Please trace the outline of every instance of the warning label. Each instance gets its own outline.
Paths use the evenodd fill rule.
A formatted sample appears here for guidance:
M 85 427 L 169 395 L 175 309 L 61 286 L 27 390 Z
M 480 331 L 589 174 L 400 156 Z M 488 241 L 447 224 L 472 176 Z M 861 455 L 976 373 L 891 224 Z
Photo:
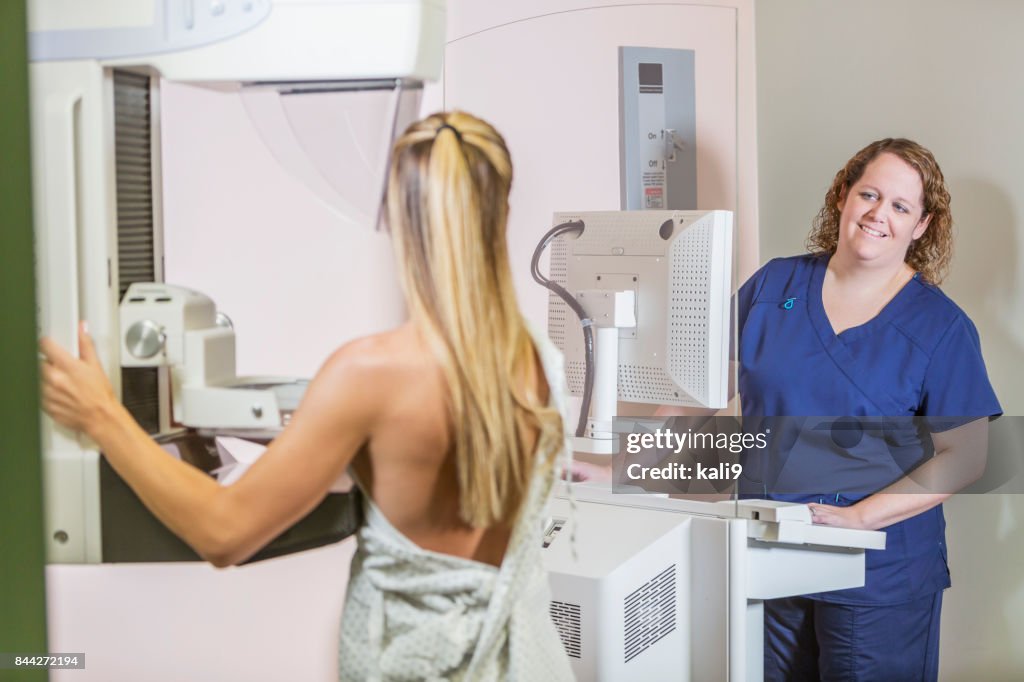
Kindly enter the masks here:
M 644 207 L 647 209 L 664 209 L 664 191 L 663 187 L 657 186 L 655 187 L 644 187 Z

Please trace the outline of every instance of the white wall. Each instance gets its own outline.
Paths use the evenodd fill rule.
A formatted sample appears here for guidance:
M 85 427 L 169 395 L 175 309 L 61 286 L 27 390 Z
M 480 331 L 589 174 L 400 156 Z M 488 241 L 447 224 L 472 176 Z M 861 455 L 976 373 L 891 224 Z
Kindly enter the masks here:
M 1024 48 L 1018 36 L 1024 21 L 1024 3 L 1003 1 L 865 0 L 845 3 L 814 0 L 775 0 L 757 3 L 757 47 L 760 232 L 762 259 L 803 252 L 803 241 L 834 174 L 851 154 L 872 140 L 887 136 L 910 136 L 931 149 L 941 165 L 952 193 L 957 239 L 952 273 L 942 287 L 977 323 L 991 379 L 1007 415 L 1024 415 L 1024 194 L 1020 190 L 1024 176 L 1024 88 L 1020 87 Z M 1024 615 L 1024 495 L 973 495 L 956 498 L 946 504 L 953 589 L 945 593 L 940 674 L 943 680 L 1023 679 L 1024 671 Z

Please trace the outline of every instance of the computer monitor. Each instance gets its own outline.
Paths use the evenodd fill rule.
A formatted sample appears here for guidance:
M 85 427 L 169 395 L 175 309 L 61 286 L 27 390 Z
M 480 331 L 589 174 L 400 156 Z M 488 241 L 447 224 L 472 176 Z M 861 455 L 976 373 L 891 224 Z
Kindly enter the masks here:
M 732 244 L 733 216 L 730 211 L 645 211 L 560 212 L 554 215 L 553 226 L 581 220 L 583 228 L 552 240 L 549 278 L 574 296 L 595 290 L 634 292 L 635 327 L 618 330 L 617 400 L 664 405 L 723 408 L 729 400 L 729 346 L 731 338 L 730 302 L 733 258 Z M 549 299 L 548 332 L 565 355 L 568 383 L 573 395 L 583 395 L 586 367 L 584 341 L 578 316 L 561 297 L 552 294 Z

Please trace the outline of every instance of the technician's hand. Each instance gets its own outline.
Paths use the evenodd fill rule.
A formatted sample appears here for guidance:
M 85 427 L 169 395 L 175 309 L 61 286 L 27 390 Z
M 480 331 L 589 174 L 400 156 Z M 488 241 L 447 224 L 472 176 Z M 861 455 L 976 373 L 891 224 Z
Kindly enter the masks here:
M 612 468 L 611 464 L 595 464 L 574 459 L 568 477 L 563 474 L 563 478 L 572 482 L 612 483 Z
M 80 358 L 76 358 L 51 339 L 43 338 L 40 342 L 40 349 L 45 358 L 41 368 L 42 382 L 42 407 L 59 424 L 78 431 L 87 431 L 115 412 L 119 403 L 98 359 L 92 341 L 83 324 L 78 327 Z
M 811 503 L 807 505 L 812 513 L 812 522 L 819 525 L 858 529 L 868 529 L 856 505 L 841 507 L 825 504 Z

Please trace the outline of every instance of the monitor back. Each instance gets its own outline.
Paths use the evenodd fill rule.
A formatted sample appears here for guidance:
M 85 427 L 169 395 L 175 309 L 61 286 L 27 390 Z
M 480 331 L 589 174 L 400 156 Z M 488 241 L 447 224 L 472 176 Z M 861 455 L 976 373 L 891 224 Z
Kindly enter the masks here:
M 730 297 L 732 282 L 732 213 L 727 211 L 609 211 L 554 214 L 553 225 L 581 219 L 586 227 L 578 237 L 563 236 L 551 244 L 550 278 L 574 294 L 594 290 L 635 292 L 637 327 L 619 330 L 618 400 L 667 405 L 724 408 L 728 400 L 728 365 L 731 334 Z M 582 394 L 585 372 L 583 337 L 579 320 L 565 302 L 553 294 L 549 298 L 548 333 L 565 354 L 569 389 L 576 395 Z

